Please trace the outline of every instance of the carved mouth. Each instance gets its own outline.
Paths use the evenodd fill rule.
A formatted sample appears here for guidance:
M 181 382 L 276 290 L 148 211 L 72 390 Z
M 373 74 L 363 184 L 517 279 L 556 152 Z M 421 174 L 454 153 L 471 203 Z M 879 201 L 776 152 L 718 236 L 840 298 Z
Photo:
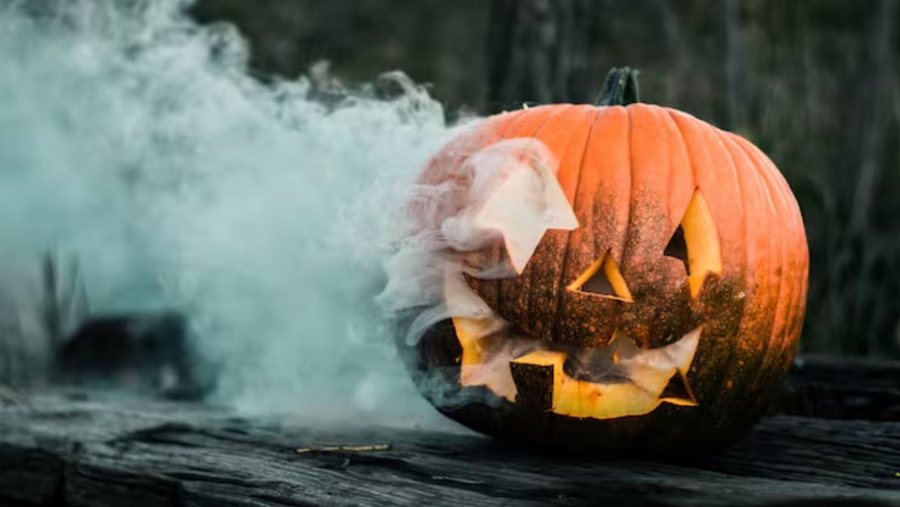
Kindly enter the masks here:
M 615 335 L 605 347 L 580 350 L 576 356 L 560 350 L 553 350 L 539 339 L 514 334 L 507 322 L 497 316 L 487 304 L 469 288 L 461 276 L 447 271 L 444 278 L 444 296 L 462 351 L 460 357 L 460 385 L 467 387 L 484 386 L 496 395 L 514 403 L 573 417 L 604 419 L 647 414 L 663 403 L 692 407 L 698 404 L 689 385 L 687 376 L 699 343 L 701 327 L 696 328 L 669 345 L 651 349 L 640 348 L 627 336 Z
M 502 331 L 489 332 L 498 325 L 485 319 L 452 318 L 462 350 L 460 384 L 464 386 L 484 386 L 494 393 L 514 403 L 573 417 L 604 419 L 647 414 L 663 403 L 685 406 L 696 406 L 697 402 L 688 383 L 687 375 L 699 342 L 701 328 L 696 328 L 674 343 L 654 349 L 641 349 L 628 337 L 617 337 L 608 346 L 590 350 L 592 358 L 609 357 L 581 367 L 589 374 L 590 380 L 574 377 L 565 370 L 568 356 L 565 352 L 546 349 L 540 341 L 510 336 Z

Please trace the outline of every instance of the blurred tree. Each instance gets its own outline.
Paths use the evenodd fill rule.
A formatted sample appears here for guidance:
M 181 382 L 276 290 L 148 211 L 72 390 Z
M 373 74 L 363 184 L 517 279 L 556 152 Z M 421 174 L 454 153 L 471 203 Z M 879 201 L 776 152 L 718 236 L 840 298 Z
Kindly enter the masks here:
M 739 132 L 746 130 L 744 111 L 745 105 L 745 61 L 739 15 L 739 0 L 725 0 L 722 4 L 723 23 L 725 34 L 726 57 L 725 62 L 727 105 L 727 120 L 726 127 L 731 130 Z
M 665 86 L 666 90 L 664 104 L 678 104 L 682 99 L 689 79 L 692 60 L 685 42 L 682 19 L 675 7 L 673 0 L 654 0 L 654 4 L 659 16 L 666 49 L 671 65 L 672 70 L 669 74 Z
M 451 3 L 440 0 L 364 0 L 342 1 L 300 0 L 199 0 L 191 11 L 202 22 L 226 21 L 236 23 L 251 43 L 251 68 L 265 74 L 273 73 L 293 78 L 306 73 L 313 63 L 325 59 L 330 60 L 332 72 L 348 84 L 366 82 L 385 71 L 403 70 L 419 83 L 432 83 L 431 92 L 452 110 L 460 108 L 480 110 L 484 86 L 484 35 L 487 21 L 486 3 L 479 0 L 457 0 Z
M 491 112 L 520 107 L 523 102 L 542 104 L 558 102 L 591 102 L 599 88 L 591 68 L 593 51 L 597 37 L 596 11 L 600 3 L 590 0 L 493 0 L 491 4 L 489 28 L 487 35 L 488 71 L 486 108 Z
M 854 136 L 848 174 L 857 174 L 851 216 L 851 231 L 855 234 L 865 234 L 869 228 L 869 217 L 876 184 L 882 171 L 887 132 L 892 112 L 890 105 L 892 98 L 892 34 L 894 28 L 897 2 L 893 0 L 878 0 L 871 3 L 868 27 L 857 73 L 859 84 L 856 92 L 852 124 Z

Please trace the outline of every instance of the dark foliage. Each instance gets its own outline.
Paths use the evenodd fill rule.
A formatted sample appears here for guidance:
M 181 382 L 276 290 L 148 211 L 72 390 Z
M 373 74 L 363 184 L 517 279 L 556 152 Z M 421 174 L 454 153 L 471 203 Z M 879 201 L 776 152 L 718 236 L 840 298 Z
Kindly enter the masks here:
M 808 230 L 812 263 L 808 313 L 803 346 L 808 351 L 900 357 L 900 104 L 900 90 L 896 77 L 900 39 L 894 35 L 900 10 L 892 0 L 782 2 L 777 0 L 649 0 L 642 2 L 619 0 L 438 1 L 369 0 L 360 2 L 201 0 L 194 11 L 202 21 L 234 20 L 251 41 L 254 67 L 263 72 L 297 76 L 318 59 L 330 59 L 335 73 L 349 80 L 368 80 L 381 71 L 401 67 L 418 81 L 432 83 L 432 93 L 447 104 L 451 117 L 461 108 L 487 113 L 547 101 L 592 101 L 609 67 L 625 65 L 641 69 L 642 100 L 676 107 L 746 136 L 768 153 L 787 177 L 801 205 Z

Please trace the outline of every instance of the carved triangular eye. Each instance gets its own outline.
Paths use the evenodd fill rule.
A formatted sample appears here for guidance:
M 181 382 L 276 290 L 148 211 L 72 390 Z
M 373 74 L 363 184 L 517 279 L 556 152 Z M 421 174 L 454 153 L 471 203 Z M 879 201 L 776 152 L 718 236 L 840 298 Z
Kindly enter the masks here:
M 634 302 L 624 278 L 611 254 L 608 252 L 596 261 L 574 281 L 567 288 L 568 290 L 588 293 L 629 302 Z
M 664 250 L 664 255 L 681 260 L 685 264 L 692 297 L 697 296 L 708 273 L 721 274 L 722 268 L 721 256 L 717 230 L 708 206 L 698 188 L 694 193 L 683 218 Z
M 690 268 L 688 258 L 687 246 L 684 235 L 684 231 L 680 223 L 666 247 L 664 251 L 664 255 L 670 257 L 680 260 L 684 265 L 686 273 L 689 273 Z

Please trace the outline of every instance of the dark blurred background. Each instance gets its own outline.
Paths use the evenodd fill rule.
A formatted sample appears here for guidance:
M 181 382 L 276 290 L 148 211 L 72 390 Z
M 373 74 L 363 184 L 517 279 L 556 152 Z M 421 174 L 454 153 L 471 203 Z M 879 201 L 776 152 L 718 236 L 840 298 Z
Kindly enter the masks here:
M 896 0 L 648 0 L 637 2 L 630 0 L 363 0 L 336 2 L 309 0 L 199 0 L 192 12 L 201 22 L 233 21 L 251 42 L 252 67 L 262 75 L 296 76 L 324 71 L 348 85 L 371 80 L 380 72 L 401 68 L 417 81 L 429 84 L 431 93 L 445 104 L 448 121 L 467 113 L 485 114 L 521 107 L 521 103 L 592 102 L 609 67 L 626 65 L 640 69 L 642 101 L 675 107 L 745 136 L 762 148 L 786 175 L 800 203 L 807 226 L 811 257 L 809 305 L 802 347 L 803 351 L 900 358 L 900 87 L 896 78 L 900 41 L 896 35 L 900 9 Z

